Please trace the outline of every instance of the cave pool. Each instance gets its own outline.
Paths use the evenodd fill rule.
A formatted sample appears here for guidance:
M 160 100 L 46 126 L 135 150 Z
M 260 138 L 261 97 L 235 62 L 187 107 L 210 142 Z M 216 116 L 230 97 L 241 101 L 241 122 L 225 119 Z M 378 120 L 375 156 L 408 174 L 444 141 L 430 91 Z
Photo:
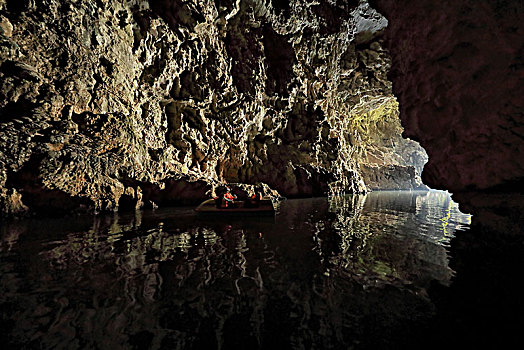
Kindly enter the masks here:
M 163 209 L 106 215 L 40 219 L 34 218 L 3 222 L 0 229 L 0 274 L 1 342 L 17 348 L 90 349 L 340 349 L 394 348 L 414 342 L 436 312 L 427 292 L 435 284 L 446 286 L 453 282 L 454 272 L 448 265 L 448 246 L 456 231 L 469 229 L 470 216 L 460 212 L 448 193 L 439 191 L 419 192 L 400 191 L 350 195 L 327 198 L 293 199 L 280 202 L 276 217 L 201 217 L 188 207 Z

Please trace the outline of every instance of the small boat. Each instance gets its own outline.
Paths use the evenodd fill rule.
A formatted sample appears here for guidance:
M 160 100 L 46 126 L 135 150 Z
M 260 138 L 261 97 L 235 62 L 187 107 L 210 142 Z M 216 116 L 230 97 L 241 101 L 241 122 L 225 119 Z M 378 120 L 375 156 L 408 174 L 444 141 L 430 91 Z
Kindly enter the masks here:
M 216 201 L 213 199 L 209 199 L 203 202 L 197 207 L 194 210 L 199 213 L 221 213 L 250 214 L 275 214 L 275 209 L 272 200 L 268 198 L 266 199 L 264 198 L 257 202 L 253 203 L 248 201 L 236 200 L 230 203 L 228 207 L 217 207 Z

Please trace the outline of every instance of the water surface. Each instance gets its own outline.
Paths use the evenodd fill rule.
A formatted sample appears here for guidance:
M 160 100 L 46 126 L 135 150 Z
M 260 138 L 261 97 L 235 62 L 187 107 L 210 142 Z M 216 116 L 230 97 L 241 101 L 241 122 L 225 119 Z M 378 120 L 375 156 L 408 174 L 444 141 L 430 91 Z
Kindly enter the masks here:
M 0 297 L 2 342 L 13 347 L 67 349 L 84 348 L 188 349 L 275 348 L 301 349 L 322 348 L 393 348 L 414 341 L 418 331 L 436 312 L 426 290 L 434 283 L 446 285 L 452 283 L 454 273 L 448 266 L 447 245 L 456 231 L 467 229 L 470 216 L 460 213 L 446 192 L 427 192 L 375 192 L 365 195 L 283 201 L 275 218 L 259 217 L 197 216 L 190 207 L 92 217 L 87 216 L 58 219 L 32 219 L 2 223 L 0 245 Z

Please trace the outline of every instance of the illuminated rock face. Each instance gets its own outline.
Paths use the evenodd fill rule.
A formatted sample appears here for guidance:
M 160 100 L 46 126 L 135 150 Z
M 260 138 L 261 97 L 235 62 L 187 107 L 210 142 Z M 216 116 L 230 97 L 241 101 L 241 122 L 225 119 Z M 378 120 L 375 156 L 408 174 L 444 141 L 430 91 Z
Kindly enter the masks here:
M 359 192 L 375 188 L 411 189 L 421 185 L 416 172 L 425 160 L 423 150 L 414 143 L 401 139 L 397 105 L 387 78 L 390 61 L 381 43 L 381 35 L 388 21 L 364 2 L 326 0 L 308 3 L 303 1 L 202 0 L 189 2 L 153 0 L 61 1 L 55 0 L 46 2 L 2 0 L 0 6 L 0 206 L 1 212 L 14 213 L 30 210 L 74 210 L 80 208 L 102 210 L 183 203 L 204 198 L 219 182 L 266 183 L 286 196 L 324 195 L 330 192 Z M 399 149 L 409 149 L 410 156 L 399 156 Z M 395 170 L 396 181 L 389 181 L 391 169 Z
M 521 2 L 485 0 L 479 1 L 411 1 L 409 6 L 390 0 L 378 0 L 374 4 L 389 20 L 387 40 L 392 57 L 392 67 L 391 77 L 395 94 L 399 99 L 402 123 L 405 129 L 404 135 L 419 141 L 428 153 L 430 159 L 423 172 L 423 181 L 431 187 L 451 190 L 467 210 L 477 211 L 486 205 L 510 207 L 519 202 L 508 199 L 507 195 L 521 191 L 524 177 L 524 85 L 522 79 L 524 32 L 522 25 L 524 18 L 524 9 Z M 498 192 L 500 199 L 479 199 L 489 192 Z M 499 204 L 487 203 L 493 200 Z

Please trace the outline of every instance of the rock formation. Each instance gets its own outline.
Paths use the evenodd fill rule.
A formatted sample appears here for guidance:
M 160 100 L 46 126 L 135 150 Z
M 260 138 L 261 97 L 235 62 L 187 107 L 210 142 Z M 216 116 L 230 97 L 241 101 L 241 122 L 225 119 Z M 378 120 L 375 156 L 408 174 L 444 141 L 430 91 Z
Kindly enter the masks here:
M 428 151 L 429 159 L 423 173 L 424 182 L 434 188 L 446 189 L 454 193 L 454 198 L 462 204 L 464 210 L 477 214 L 496 227 L 505 216 L 511 223 L 524 223 L 522 185 L 524 178 L 524 87 L 522 80 L 524 37 L 524 5 L 520 2 L 487 0 L 454 2 L 410 1 L 408 5 L 386 0 L 378 0 L 374 5 L 388 17 L 387 44 L 392 56 L 392 70 L 390 76 L 393 81 L 395 94 L 399 99 L 402 123 L 405 129 L 404 135 L 418 141 Z
M 524 308 L 521 301 L 522 289 L 514 280 L 523 264 L 524 230 L 524 198 L 522 185 L 524 177 L 524 86 L 522 82 L 524 62 L 524 4 L 520 1 L 474 0 L 446 1 L 417 0 L 413 1 L 375 0 L 373 5 L 388 18 L 389 24 L 386 34 L 386 45 L 391 52 L 393 90 L 399 101 L 405 135 L 419 141 L 428 153 L 429 159 L 422 176 L 428 186 L 451 190 L 454 199 L 460 203 L 462 210 L 473 214 L 471 230 L 457 233 L 450 245 L 450 267 L 457 272 L 450 287 L 435 286 L 430 294 L 437 310 L 435 322 L 425 340 L 435 348 L 454 347 L 468 347 L 491 348 L 507 347 L 519 340 Z
M 60 1 L 0 0 L 0 208 L 3 213 L 88 209 L 103 210 L 186 203 L 204 198 L 221 182 L 253 183 L 264 182 L 285 196 L 325 195 L 330 192 L 361 192 L 370 189 L 412 189 L 422 185 L 417 175 L 426 159 L 423 150 L 415 143 L 401 138 L 397 103 L 386 76 L 391 62 L 381 43 L 387 20 L 364 1 L 320 1 L 204 0 L 192 1 L 134 0 Z

